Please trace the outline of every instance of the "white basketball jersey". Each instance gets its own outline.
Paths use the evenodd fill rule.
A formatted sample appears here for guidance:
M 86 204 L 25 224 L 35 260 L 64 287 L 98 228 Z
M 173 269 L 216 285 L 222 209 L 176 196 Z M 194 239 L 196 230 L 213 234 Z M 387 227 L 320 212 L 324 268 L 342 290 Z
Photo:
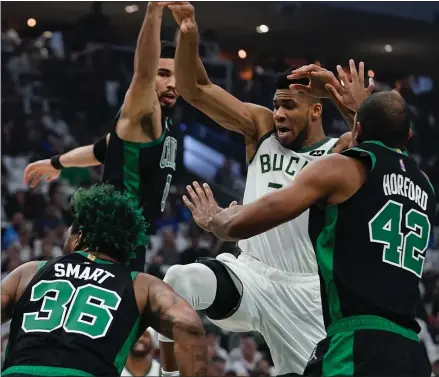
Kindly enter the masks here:
M 328 137 L 321 141 L 297 151 L 282 147 L 274 133 L 262 138 L 254 158 L 249 163 L 243 204 L 248 204 L 273 191 L 288 185 L 307 164 L 314 159 L 327 154 L 333 147 L 338 139 Z M 308 234 L 309 209 L 295 219 L 263 233 L 248 239 L 239 241 L 238 245 L 242 252 L 249 255 L 270 266 L 290 273 L 317 273 L 318 269 L 313 247 Z
M 144 377 L 157 377 L 161 376 L 161 364 L 154 359 L 152 360 L 151 361 L 151 365 L 150 369 Z M 134 377 L 129 370 L 125 367 L 124 367 L 122 372 L 121 375 L 123 377 Z

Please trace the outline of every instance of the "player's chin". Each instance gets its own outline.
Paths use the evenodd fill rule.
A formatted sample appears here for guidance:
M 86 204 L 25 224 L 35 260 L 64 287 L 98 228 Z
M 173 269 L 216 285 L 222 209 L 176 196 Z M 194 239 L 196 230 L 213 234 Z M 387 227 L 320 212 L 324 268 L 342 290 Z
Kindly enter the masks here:
M 172 98 L 164 98 L 159 101 L 161 106 L 162 107 L 166 107 L 171 108 L 175 106 L 177 101 L 177 99 Z
M 283 146 L 287 146 L 291 144 L 294 141 L 295 137 L 293 132 L 289 130 L 287 131 L 283 131 L 277 130 L 276 134 L 279 141 Z

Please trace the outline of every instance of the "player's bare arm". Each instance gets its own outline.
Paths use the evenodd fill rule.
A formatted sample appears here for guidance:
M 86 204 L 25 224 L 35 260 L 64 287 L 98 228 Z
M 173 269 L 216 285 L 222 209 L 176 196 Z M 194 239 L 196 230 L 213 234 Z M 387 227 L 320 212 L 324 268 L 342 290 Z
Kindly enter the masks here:
M 154 277 L 143 274 L 139 274 L 134 285 L 140 284 L 147 288 L 148 300 L 145 309 L 145 319 L 156 331 L 173 340 L 174 352 L 176 364 L 181 376 L 205 376 L 207 371 L 207 346 L 205 340 L 203 327 L 200 319 L 196 311 L 185 301 L 179 296 L 166 284 Z M 163 366 L 165 370 L 175 370 L 164 364 Z M 167 359 L 169 364 L 170 355 L 166 355 L 163 359 Z
M 148 2 L 147 10 L 139 35 L 135 52 L 134 61 L 134 74 L 129 88 L 125 96 L 116 130 L 118 135 L 124 140 L 138 142 L 147 142 L 159 138 L 162 132 L 160 105 L 156 91 L 156 77 L 158 72 L 161 46 L 160 45 L 160 32 L 163 8 L 158 2 Z
M 23 293 L 30 281 L 36 273 L 38 262 L 29 262 L 20 266 L 7 275 L 5 279 L 2 280 L 1 285 L 1 322 L 3 323 L 9 321 L 12 317 L 14 309 L 16 303 Z
M 60 177 L 62 168 L 77 167 L 89 167 L 101 165 L 105 159 L 105 150 L 109 140 L 110 134 L 107 135 L 94 144 L 79 147 L 72 150 L 61 155 L 52 157 L 52 159 L 47 159 L 36 161 L 27 165 L 24 172 L 24 183 L 34 188 L 43 178 L 46 182 L 50 182 Z
M 364 182 L 367 174 L 362 162 L 339 154 L 332 154 L 313 162 L 300 172 L 291 185 L 267 195 L 254 202 L 247 205 L 230 208 L 219 211 L 207 224 L 207 228 L 218 237 L 222 239 L 226 238 L 236 240 L 248 238 L 264 232 L 295 218 L 316 203 L 321 202 L 330 205 L 338 204 L 353 195 Z M 203 206 L 203 200 L 193 200 L 189 209 L 193 212 L 195 208 Z M 199 197 L 198 192 L 193 191 Z
M 189 2 L 164 2 L 173 13 L 175 20 L 180 26 L 181 32 L 178 41 L 175 60 L 176 87 L 185 100 L 211 118 L 223 127 L 241 134 L 245 136 L 247 148 L 247 157 L 252 158 L 258 139 L 273 129 L 272 111 L 268 109 L 257 105 L 242 102 L 220 87 L 212 83 L 209 78 L 198 54 L 199 37 L 194 8 Z

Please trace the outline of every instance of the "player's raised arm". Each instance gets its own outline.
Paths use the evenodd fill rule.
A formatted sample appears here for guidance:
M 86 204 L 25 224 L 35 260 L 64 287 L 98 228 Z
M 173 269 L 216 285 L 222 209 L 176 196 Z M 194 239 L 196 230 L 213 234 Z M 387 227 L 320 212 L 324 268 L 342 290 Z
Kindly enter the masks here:
M 63 168 L 74 167 L 87 167 L 96 166 L 104 163 L 106 154 L 106 149 L 109 139 L 110 134 L 107 134 L 98 140 L 95 144 L 79 147 L 72 150 L 61 155 L 54 155 L 51 159 L 47 159 L 36 161 L 27 165 L 24 172 L 24 183 L 34 187 L 44 178 L 48 183 L 58 178 Z
M 138 37 L 134 60 L 134 74 L 129 88 L 125 96 L 121 111 L 121 118 L 125 118 L 137 120 L 141 117 L 147 116 L 152 116 L 155 106 L 158 106 L 158 99 L 156 91 L 156 77 L 159 65 L 160 52 L 161 48 L 160 41 L 160 32 L 163 8 L 158 2 L 148 1 L 147 11 Z
M 148 285 L 148 301 L 145 313 L 145 320 L 159 333 L 169 338 L 174 340 L 174 352 L 176 364 L 181 376 L 206 376 L 207 370 L 207 345 L 205 340 L 204 331 L 201 321 L 196 311 L 184 300 L 173 291 L 168 285 L 153 277 L 141 274 L 136 280 L 140 278 L 145 280 L 143 283 Z M 163 368 L 168 371 L 167 366 L 164 362 Z M 169 358 L 169 355 L 167 355 L 161 359 Z M 138 283 L 142 284 L 141 280 Z
M 239 100 L 223 89 L 211 82 L 200 59 L 198 51 L 199 37 L 194 8 L 189 2 L 167 2 L 166 4 L 172 11 L 175 19 L 180 26 L 181 30 L 177 46 L 175 58 L 175 65 L 176 85 L 179 92 L 186 101 L 210 117 L 222 126 L 233 131 L 241 133 L 247 138 L 246 142 L 255 141 L 271 129 L 272 121 L 272 112 L 268 109 L 257 105 L 244 103 Z
M 211 218 L 207 225 L 208 230 L 215 234 L 218 238 L 239 240 L 251 237 L 264 232 L 295 218 L 307 209 L 320 201 L 324 201 L 330 205 L 339 203 L 354 193 L 364 181 L 366 176 L 366 171 L 362 163 L 357 160 L 338 154 L 332 154 L 313 162 L 300 172 L 296 179 L 289 186 L 271 193 L 248 205 L 221 210 Z M 203 207 L 202 200 L 192 200 L 192 207 Z M 189 207 L 193 213 L 194 208 Z

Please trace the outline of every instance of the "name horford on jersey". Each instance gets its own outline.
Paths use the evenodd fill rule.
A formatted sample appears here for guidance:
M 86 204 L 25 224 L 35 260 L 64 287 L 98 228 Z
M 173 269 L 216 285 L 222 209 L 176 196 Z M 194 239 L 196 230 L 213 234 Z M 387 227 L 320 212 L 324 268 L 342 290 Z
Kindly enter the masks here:
M 297 174 L 311 161 L 330 152 L 338 139 L 326 138 L 322 141 L 311 146 L 296 151 L 283 147 L 278 141 L 274 133 L 261 139 L 257 152 L 249 164 L 243 204 L 251 203 L 266 194 L 290 184 Z M 238 245 L 242 252 L 253 257 L 270 266 L 287 272 L 300 273 L 317 273 L 317 265 L 313 247 L 308 232 L 309 211 L 307 210 L 295 219 L 263 233 L 245 240 L 241 240 Z

